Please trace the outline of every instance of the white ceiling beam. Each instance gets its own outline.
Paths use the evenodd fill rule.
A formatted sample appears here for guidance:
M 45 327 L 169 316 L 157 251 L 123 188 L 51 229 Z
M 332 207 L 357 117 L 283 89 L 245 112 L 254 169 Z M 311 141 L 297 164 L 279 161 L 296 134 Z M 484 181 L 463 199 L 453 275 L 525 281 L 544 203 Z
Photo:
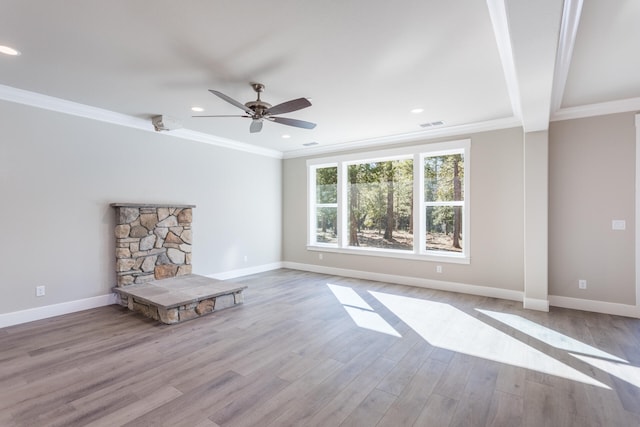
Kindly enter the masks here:
M 569 72 L 577 32 L 580 20 L 583 4 L 583 0 L 565 0 L 562 18 L 561 28 L 557 54 L 552 97 L 551 112 L 552 116 L 561 108 L 565 87 Z
M 512 47 L 506 9 L 505 0 L 487 0 L 488 7 L 493 28 L 505 78 L 508 93 L 511 101 L 513 116 L 522 120 L 520 93 L 516 73 Z
M 514 107 L 514 115 L 520 114 L 525 132 L 532 132 L 548 129 L 550 117 L 556 58 L 563 11 L 562 3 L 557 0 L 539 0 L 534 2 L 514 0 L 487 0 L 488 5 L 505 74 L 505 79 Z

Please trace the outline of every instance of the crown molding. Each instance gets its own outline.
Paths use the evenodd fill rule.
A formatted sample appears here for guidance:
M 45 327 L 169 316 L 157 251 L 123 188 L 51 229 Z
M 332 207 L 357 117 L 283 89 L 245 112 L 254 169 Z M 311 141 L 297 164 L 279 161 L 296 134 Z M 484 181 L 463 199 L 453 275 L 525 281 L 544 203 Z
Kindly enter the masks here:
M 354 141 L 318 147 L 282 152 L 215 136 L 210 134 L 187 129 L 178 129 L 170 131 L 156 132 L 150 120 L 132 116 L 63 99 L 0 84 L 0 100 L 12 102 L 71 115 L 150 132 L 157 134 L 179 138 L 278 159 L 291 158 L 370 147 L 392 143 L 398 143 L 452 136 L 521 126 L 521 121 L 515 117 L 511 117 L 476 123 L 432 129 Z
M 154 131 L 151 121 L 83 104 L 34 92 L 24 90 L 4 85 L 0 85 L 0 99 L 7 101 L 71 115 L 100 121 L 113 124 L 144 130 Z
M 284 152 L 284 159 L 313 156 L 323 154 L 339 152 L 364 148 L 369 148 L 381 145 L 396 144 L 406 142 L 421 141 L 445 137 L 457 136 L 483 132 L 517 127 L 521 127 L 522 123 L 517 117 L 508 117 L 487 121 L 439 128 L 402 134 L 398 134 L 375 138 L 366 139 L 315 147 Z
M 282 152 L 208 134 L 188 129 L 178 129 L 170 131 L 156 132 L 150 120 L 132 116 L 67 100 L 20 89 L 0 84 L 0 100 L 7 101 L 103 122 L 197 142 L 278 159 L 288 159 L 378 146 L 392 143 L 394 144 L 497 130 L 523 126 L 521 120 L 515 116 L 480 122 L 439 128 L 340 143 Z M 551 116 L 551 122 L 634 111 L 640 111 L 640 97 L 560 109 Z
M 636 98 L 632 98 L 607 102 L 586 105 L 573 107 L 563 108 L 554 113 L 551 118 L 551 121 L 559 121 L 583 118 L 597 116 L 635 111 L 640 110 L 640 97 Z
M 283 157 L 280 151 L 268 149 L 187 129 L 179 129 L 170 131 L 156 132 L 150 119 L 136 117 L 67 100 L 20 89 L 0 84 L 0 100 L 3 100 L 47 110 L 117 125 L 193 141 L 205 143 L 216 146 L 279 159 Z

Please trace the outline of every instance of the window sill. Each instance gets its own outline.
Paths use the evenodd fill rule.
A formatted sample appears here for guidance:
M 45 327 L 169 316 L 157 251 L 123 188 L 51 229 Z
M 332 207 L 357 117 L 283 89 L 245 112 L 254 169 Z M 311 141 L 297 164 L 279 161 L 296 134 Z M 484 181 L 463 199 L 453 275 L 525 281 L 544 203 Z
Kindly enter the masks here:
M 426 254 L 417 254 L 399 250 L 371 248 L 340 248 L 330 245 L 307 245 L 307 251 L 326 252 L 353 255 L 371 256 L 378 257 L 402 259 L 422 261 L 427 261 L 441 263 L 464 264 L 470 264 L 470 258 L 460 254 L 452 254 L 445 252 L 434 252 Z

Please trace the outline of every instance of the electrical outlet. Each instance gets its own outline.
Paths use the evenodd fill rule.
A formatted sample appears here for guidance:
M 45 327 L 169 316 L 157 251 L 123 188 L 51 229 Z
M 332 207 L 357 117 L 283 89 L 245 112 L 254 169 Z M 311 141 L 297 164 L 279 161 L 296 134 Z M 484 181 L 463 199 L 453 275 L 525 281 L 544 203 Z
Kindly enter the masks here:
M 36 289 L 36 295 L 37 297 L 44 296 L 45 294 L 45 286 L 43 285 L 41 286 L 37 286 Z
M 319 256 L 319 260 L 323 260 L 323 255 L 324 254 L 320 253 L 317 255 Z
M 442 271 L 442 267 L 441 265 L 437 265 L 436 268 L 436 273 L 442 273 L 443 269 Z
M 244 257 L 244 262 L 247 263 L 248 261 L 248 257 L 246 254 Z
M 587 287 L 587 281 L 583 279 L 580 279 L 578 282 L 579 289 L 586 289 Z

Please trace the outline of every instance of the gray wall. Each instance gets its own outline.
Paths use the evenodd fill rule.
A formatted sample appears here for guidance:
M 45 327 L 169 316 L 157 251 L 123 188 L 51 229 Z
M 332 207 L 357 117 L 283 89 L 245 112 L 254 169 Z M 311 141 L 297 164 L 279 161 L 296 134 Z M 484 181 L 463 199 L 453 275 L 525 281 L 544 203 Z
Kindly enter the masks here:
M 0 123 L 2 127 L 0 146 L 0 216 L 2 243 L 0 247 L 0 284 L 3 296 L 0 300 L 0 314 L 107 294 L 115 283 L 114 238 L 114 213 L 109 204 L 113 202 L 131 202 L 195 204 L 193 225 L 194 235 L 193 255 L 194 273 L 206 275 L 281 261 L 282 211 L 282 160 L 231 150 L 154 133 L 132 129 L 0 101 Z M 46 285 L 46 296 L 35 298 L 36 285 Z
M 551 123 L 549 134 L 550 180 L 549 203 L 549 294 L 554 295 L 635 305 L 635 248 L 635 115 L 631 113 L 620 114 Z M 626 231 L 612 231 L 610 222 L 615 219 L 626 220 Z M 578 279 L 587 279 L 587 290 L 578 289 Z
M 471 137 L 471 261 L 469 265 L 451 264 L 334 253 L 323 253 L 323 260 L 319 260 L 318 253 L 306 250 L 306 157 L 284 160 L 284 261 L 322 266 L 453 282 L 522 291 L 523 287 L 523 143 L 523 136 L 520 128 L 474 134 Z M 443 265 L 443 274 L 436 273 L 435 264 Z

